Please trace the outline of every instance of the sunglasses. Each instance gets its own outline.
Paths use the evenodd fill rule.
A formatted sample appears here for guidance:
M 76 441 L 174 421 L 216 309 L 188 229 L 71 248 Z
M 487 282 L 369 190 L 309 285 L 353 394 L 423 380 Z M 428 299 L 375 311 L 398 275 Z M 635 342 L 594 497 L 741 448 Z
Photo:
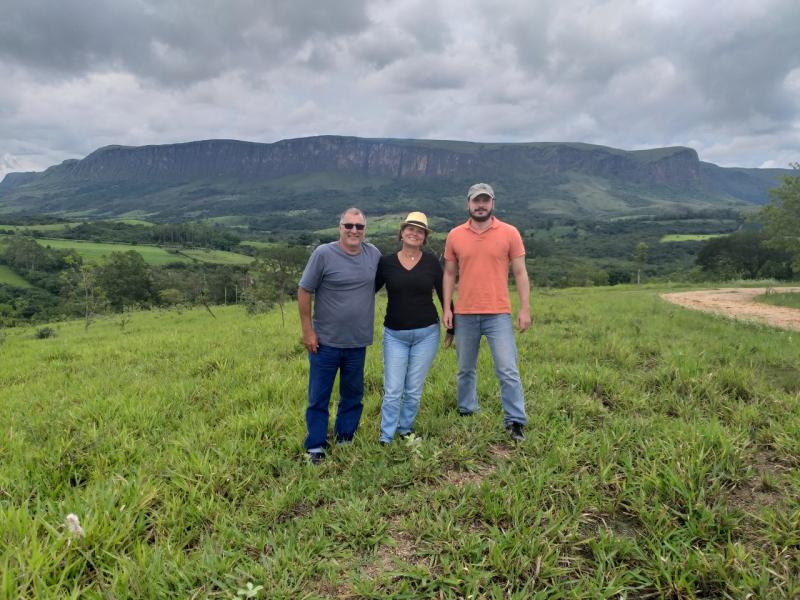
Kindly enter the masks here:
M 365 224 L 359 223 L 341 223 L 339 224 L 345 228 L 345 229 L 350 230 L 354 228 L 354 226 L 356 230 L 361 231 L 365 229 Z

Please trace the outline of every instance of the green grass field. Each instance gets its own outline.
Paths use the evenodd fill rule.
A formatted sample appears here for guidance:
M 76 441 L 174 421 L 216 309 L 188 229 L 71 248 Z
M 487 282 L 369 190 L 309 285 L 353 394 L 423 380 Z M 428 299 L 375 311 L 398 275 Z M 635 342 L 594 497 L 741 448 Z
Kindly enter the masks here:
M 240 242 L 240 245 L 245 246 L 249 246 L 259 250 L 262 249 L 275 247 L 278 244 L 270 242 L 266 242 L 254 240 L 244 240 Z
M 58 223 L 42 224 L 26 225 L 22 226 L 18 225 L 6 225 L 0 224 L 0 230 L 9 230 L 17 232 L 23 232 L 38 231 L 54 233 L 71 228 L 79 223 L 74 222 L 70 223 Z M 109 222 L 114 222 L 134 225 L 153 226 L 153 223 L 145 220 L 129 218 L 131 219 L 110 219 Z
M 148 264 L 157 265 L 179 262 L 192 262 L 188 257 L 183 257 L 178 254 L 171 253 L 160 247 L 147 245 L 134 245 L 118 243 L 100 243 L 77 240 L 55 239 L 37 239 L 37 242 L 44 246 L 49 246 L 53 248 L 65 249 L 70 248 L 75 249 L 82 258 L 100 262 L 112 252 L 125 252 L 133 249 L 140 254 Z
M 201 262 L 220 264 L 247 265 L 253 261 L 253 257 L 241 254 L 221 250 L 203 249 L 183 249 L 181 254 Z
M 61 249 L 73 248 L 85 259 L 101 262 L 112 252 L 123 252 L 134 250 L 142 255 L 145 261 L 151 265 L 162 265 L 179 262 L 189 263 L 195 260 L 198 261 L 219 264 L 248 264 L 252 261 L 252 257 L 219 250 L 197 249 L 186 249 L 178 253 L 172 253 L 161 247 L 141 244 L 136 245 L 117 243 L 98 243 L 79 240 L 55 239 L 37 239 L 38 244 Z
M 58 323 L 55 338 L 34 339 L 34 329 L 6 329 L 0 342 L 0 597 L 7 598 L 645 598 L 797 598 L 800 588 L 800 334 L 726 320 L 664 303 L 657 287 L 619 287 L 533 291 L 533 329 L 519 337 L 519 356 L 529 415 L 526 442 L 513 446 L 504 433 L 497 385 L 486 347 L 479 358 L 480 415 L 463 419 L 455 416 L 454 351 L 440 351 L 426 385 L 416 428 L 423 441 L 377 445 L 382 377 L 379 325 L 367 356 L 365 409 L 354 445 L 333 448 L 323 465 L 308 465 L 302 451 L 307 364 L 294 305 L 287 306 L 285 327 L 278 312 L 248 318 L 240 307 L 168 312 L 132 313 L 127 323 L 110 316 L 84 330 L 82 322 Z M 76 514 L 86 535 L 69 534 L 64 517 Z
M 722 237 L 729 234 L 668 234 L 670 235 L 665 235 L 660 239 L 660 243 L 686 242 L 695 241 L 704 241 L 718 237 Z
M 5 265 L 0 265 L 0 284 L 4 284 L 20 288 L 29 288 L 33 286 L 29 282 Z
M 764 303 L 772 305 L 800 309 L 800 293 L 787 293 L 771 292 L 764 295 L 756 297 L 755 300 Z
M 133 218 L 127 218 L 123 219 L 112 219 L 108 221 L 126 224 L 131 225 L 141 225 L 147 227 L 151 227 L 155 225 L 152 222 L 145 220 Z
M 52 223 L 48 224 L 42 224 L 21 226 L 17 225 L 6 225 L 0 224 L 0 230 L 8 230 L 16 232 L 44 231 L 52 233 L 62 231 L 70 228 L 76 223 Z

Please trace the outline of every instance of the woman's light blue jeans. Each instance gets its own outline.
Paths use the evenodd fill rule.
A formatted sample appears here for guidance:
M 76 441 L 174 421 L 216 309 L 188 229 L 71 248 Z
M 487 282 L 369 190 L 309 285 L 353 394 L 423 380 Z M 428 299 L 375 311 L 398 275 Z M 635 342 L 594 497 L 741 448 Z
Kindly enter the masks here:
M 476 370 L 481 336 L 486 336 L 494 362 L 495 372 L 500 384 L 500 393 L 504 416 L 505 425 L 515 422 L 523 425 L 527 423 L 525 404 L 517 362 L 517 354 L 511 314 L 455 314 L 455 342 L 458 360 L 457 381 L 457 399 L 459 413 L 470 414 L 479 411 L 477 392 Z
M 418 410 L 425 379 L 435 356 L 439 344 L 440 332 L 439 323 L 427 327 L 409 330 L 395 330 L 384 327 L 383 347 L 384 369 L 384 393 L 381 412 L 381 425 L 380 442 L 391 442 L 397 430 L 401 434 L 411 433 Z

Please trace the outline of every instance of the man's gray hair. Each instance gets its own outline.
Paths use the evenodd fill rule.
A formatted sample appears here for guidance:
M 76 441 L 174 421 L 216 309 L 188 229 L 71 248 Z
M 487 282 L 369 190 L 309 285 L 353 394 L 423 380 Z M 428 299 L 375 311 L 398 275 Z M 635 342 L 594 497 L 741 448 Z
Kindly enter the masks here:
M 366 216 L 363 211 L 355 207 L 350 207 L 344 211 L 340 216 L 339 221 L 341 222 L 346 215 L 351 214 L 359 215 L 363 217 L 365 225 L 366 225 L 367 220 Z

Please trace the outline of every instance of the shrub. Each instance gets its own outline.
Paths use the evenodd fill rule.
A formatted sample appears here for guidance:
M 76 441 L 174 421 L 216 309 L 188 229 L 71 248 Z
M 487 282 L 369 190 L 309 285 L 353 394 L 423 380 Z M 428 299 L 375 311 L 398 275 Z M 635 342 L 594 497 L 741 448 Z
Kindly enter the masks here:
M 51 338 L 56 336 L 56 330 L 50 327 L 43 327 L 36 330 L 35 337 L 37 339 L 44 339 Z

